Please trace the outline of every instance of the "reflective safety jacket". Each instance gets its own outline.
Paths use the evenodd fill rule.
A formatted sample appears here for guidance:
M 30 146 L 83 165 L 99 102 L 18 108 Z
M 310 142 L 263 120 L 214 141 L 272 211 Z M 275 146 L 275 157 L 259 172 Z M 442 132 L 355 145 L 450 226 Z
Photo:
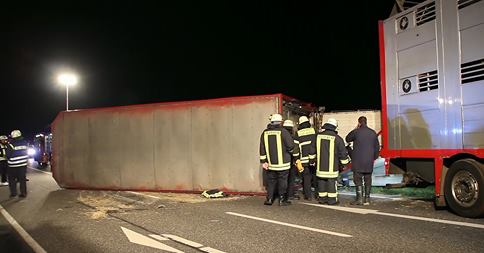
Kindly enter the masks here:
M 314 128 L 310 127 L 306 128 L 304 128 L 297 131 L 296 136 L 296 140 L 294 140 L 298 143 L 299 147 L 300 155 L 300 159 L 302 164 L 305 165 L 309 164 L 311 159 L 311 163 L 315 158 L 316 150 L 315 146 L 316 142 L 316 134 Z
M 7 148 L 7 152 L 6 153 L 8 161 L 8 166 L 11 167 L 16 167 L 27 166 L 28 159 L 27 146 L 27 141 L 25 141 L 21 136 L 20 138 L 16 138 L 11 141 Z
M 316 169 L 316 176 L 322 178 L 334 178 L 338 177 L 340 165 L 345 165 L 349 163 L 349 159 L 347 151 L 343 139 L 333 130 L 327 129 L 320 133 L 316 137 L 316 154 L 317 158 Z
M 6 155 L 7 145 L 9 144 L 5 145 L 0 143 L 0 161 L 6 161 L 7 159 Z
M 262 132 L 260 139 L 260 162 L 263 163 L 268 162 L 270 170 L 275 170 L 279 171 L 291 169 L 291 160 L 295 147 L 294 139 L 288 131 L 281 126 L 277 125 L 273 125 L 269 124 L 267 129 Z

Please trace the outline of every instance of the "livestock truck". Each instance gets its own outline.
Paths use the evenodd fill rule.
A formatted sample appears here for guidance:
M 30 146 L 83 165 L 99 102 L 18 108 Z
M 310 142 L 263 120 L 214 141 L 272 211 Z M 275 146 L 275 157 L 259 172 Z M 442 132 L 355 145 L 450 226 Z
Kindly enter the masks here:
M 466 217 L 479 217 L 484 215 L 484 57 L 484 0 L 430 0 L 419 4 L 379 22 L 379 33 L 382 111 L 382 135 L 383 147 L 380 153 L 390 161 L 390 172 L 396 168 L 415 172 L 428 182 L 435 183 L 435 207 L 448 206 L 453 212 Z
M 53 142 L 53 151 L 51 163 L 54 179 L 62 188 L 113 190 L 157 191 L 178 192 L 201 192 L 205 190 L 217 188 L 228 193 L 253 194 L 263 194 L 265 190 L 263 183 L 263 173 L 259 161 L 259 147 L 260 135 L 269 122 L 269 116 L 274 113 L 281 113 L 285 119 L 297 120 L 300 115 L 308 115 L 317 110 L 314 105 L 280 94 L 264 95 L 136 105 L 67 111 L 59 113 L 52 124 Z

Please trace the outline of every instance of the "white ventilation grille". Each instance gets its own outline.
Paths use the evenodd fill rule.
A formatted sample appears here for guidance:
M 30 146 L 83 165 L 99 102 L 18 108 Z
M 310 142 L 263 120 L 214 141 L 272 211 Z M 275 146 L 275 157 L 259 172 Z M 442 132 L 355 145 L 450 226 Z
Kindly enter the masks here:
M 473 82 L 477 81 L 484 80 L 484 59 L 479 59 L 481 60 L 477 60 L 461 64 L 461 80 L 462 84 Z
M 435 90 L 433 89 L 438 89 L 438 75 L 437 70 L 433 70 L 435 71 L 432 71 L 424 73 L 418 75 L 418 84 L 419 90 L 420 92 L 424 91 Z
M 459 0 L 457 1 L 458 9 L 460 9 L 464 8 L 473 4 L 482 1 L 480 0 Z
M 431 2 L 431 3 L 425 5 L 421 7 L 417 8 L 416 13 L 415 11 L 416 25 L 418 26 L 431 21 L 434 20 L 435 20 L 436 15 L 435 6 L 435 2 Z

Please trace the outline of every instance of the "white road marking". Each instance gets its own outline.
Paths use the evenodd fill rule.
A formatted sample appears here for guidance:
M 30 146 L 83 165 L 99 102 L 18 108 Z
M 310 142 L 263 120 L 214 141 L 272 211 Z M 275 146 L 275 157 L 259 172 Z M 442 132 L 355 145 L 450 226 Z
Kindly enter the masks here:
M 205 247 L 205 246 L 199 243 L 191 241 L 181 237 L 175 235 L 167 234 L 162 234 L 162 236 L 153 234 L 150 234 L 149 236 L 158 240 L 171 240 L 185 245 L 194 248 L 196 248 L 201 251 L 211 253 L 225 253 L 225 252 L 209 247 Z
M 177 236 L 176 235 L 166 234 L 161 234 L 166 238 L 168 238 L 172 240 L 186 245 L 191 247 L 198 248 L 203 247 L 203 245 L 196 242 L 191 241 Z
M 332 209 L 349 212 L 361 214 L 371 214 L 387 216 L 402 218 L 407 219 L 419 220 L 423 221 L 439 223 L 455 225 L 484 229 L 484 225 L 472 223 L 455 221 L 439 219 L 422 217 L 417 216 L 405 215 L 389 213 L 381 212 L 379 210 L 369 209 L 357 208 L 353 208 L 338 206 L 332 206 L 307 203 L 300 202 L 300 204 L 308 205 L 313 206 L 324 208 Z
M 351 208 L 340 206 L 328 205 L 324 205 L 311 203 L 299 202 L 301 204 L 319 207 L 323 207 L 325 208 L 343 211 L 361 214 L 366 214 L 375 213 L 379 211 L 377 210 L 368 209 L 360 208 Z
M 32 167 L 28 166 L 28 168 L 34 170 L 47 174 L 52 175 L 52 172 L 43 171 Z
M 170 240 L 166 238 L 159 235 L 154 234 L 150 234 L 149 236 L 155 239 L 161 241 L 168 240 Z
M 225 253 L 225 252 L 217 250 L 218 249 L 214 249 L 209 247 L 202 247 L 204 248 L 200 248 L 198 249 L 204 252 L 211 253 Z
M 393 197 L 381 196 L 373 194 L 372 193 L 371 198 L 384 199 L 388 199 L 397 201 L 400 200 L 404 200 L 404 198 L 400 197 Z M 340 195 L 353 196 L 355 196 L 355 193 L 350 193 L 342 192 L 337 193 Z
M 28 234 L 12 216 L 0 205 L 0 212 L 11 225 L 24 240 L 32 249 L 35 253 L 46 253 L 46 251 Z
M 179 250 L 164 244 L 160 242 L 143 235 L 123 227 L 121 227 L 124 233 L 127 237 L 130 242 L 141 245 L 150 247 L 167 251 L 177 253 L 183 253 L 183 252 Z
M 226 214 L 242 217 L 270 223 L 287 226 L 300 229 L 316 232 L 333 235 L 343 237 L 352 237 L 351 235 L 334 232 L 326 230 L 318 229 L 299 225 L 291 224 L 289 223 L 266 219 L 253 216 L 246 215 L 233 212 L 226 212 Z

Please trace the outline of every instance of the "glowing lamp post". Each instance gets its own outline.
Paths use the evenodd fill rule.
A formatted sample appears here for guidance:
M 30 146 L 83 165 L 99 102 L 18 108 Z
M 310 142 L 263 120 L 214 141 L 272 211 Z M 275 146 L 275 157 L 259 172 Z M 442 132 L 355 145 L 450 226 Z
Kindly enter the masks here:
M 69 101 L 68 97 L 69 91 L 69 86 L 72 86 L 77 84 L 78 80 L 78 76 L 72 73 L 61 73 L 57 78 L 58 83 L 65 86 L 66 88 L 66 111 L 70 110 L 69 109 Z

